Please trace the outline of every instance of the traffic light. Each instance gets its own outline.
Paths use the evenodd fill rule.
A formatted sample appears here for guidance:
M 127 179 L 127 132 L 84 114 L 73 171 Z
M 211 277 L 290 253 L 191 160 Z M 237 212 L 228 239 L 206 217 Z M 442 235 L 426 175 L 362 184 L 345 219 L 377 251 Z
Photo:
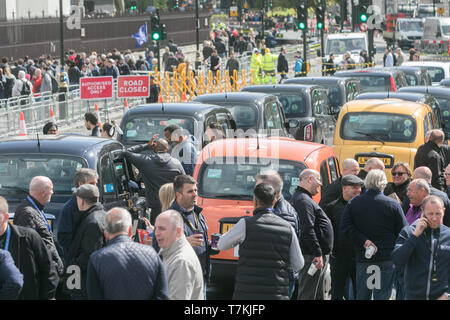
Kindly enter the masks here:
M 133 11 L 137 9 L 137 1 L 131 1 L 130 4 L 130 10 Z
M 161 29 L 161 40 L 163 40 L 167 39 L 166 26 L 165 24 L 161 24 L 160 27 L 161 25 L 160 31 Z
M 306 30 L 307 28 L 307 16 L 308 18 L 307 12 L 307 8 L 304 2 L 297 7 L 297 25 L 300 30 Z
M 269 0 L 268 3 L 269 1 L 269 8 L 272 9 L 273 7 L 273 0 Z
M 159 17 L 155 15 L 151 17 L 151 38 L 156 41 L 161 39 L 161 27 Z
M 179 7 L 179 0 L 174 0 L 173 3 L 173 9 L 178 9 Z
M 368 18 L 368 5 L 369 7 L 368 1 L 361 1 L 359 2 L 358 11 L 358 15 L 359 21 L 360 23 L 364 23 L 367 22 Z
M 319 30 L 323 29 L 324 25 L 324 10 L 321 4 L 319 4 L 315 9 L 316 16 L 317 28 Z

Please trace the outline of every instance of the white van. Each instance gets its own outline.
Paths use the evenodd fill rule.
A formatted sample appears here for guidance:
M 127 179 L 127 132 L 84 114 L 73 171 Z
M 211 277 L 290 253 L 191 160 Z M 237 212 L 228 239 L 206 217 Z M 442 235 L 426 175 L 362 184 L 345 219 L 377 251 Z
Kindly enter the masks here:
M 439 40 L 450 41 L 450 17 L 429 17 L 425 19 L 424 26 L 424 35 L 423 40 L 436 40 L 441 41 Z
M 346 52 L 350 53 L 351 57 L 355 62 L 357 64 L 364 62 L 360 55 L 361 51 L 365 49 L 368 53 L 368 41 L 366 33 L 341 33 L 339 34 L 329 34 L 326 39 L 325 43 L 324 62 L 326 63 L 329 59 L 330 53 L 334 53 L 334 62 L 337 66 L 343 62 L 343 56 Z
M 450 62 L 427 61 L 406 61 L 402 63 L 402 66 L 410 66 L 425 67 L 429 73 L 433 86 L 437 86 L 441 80 L 446 78 L 450 78 Z

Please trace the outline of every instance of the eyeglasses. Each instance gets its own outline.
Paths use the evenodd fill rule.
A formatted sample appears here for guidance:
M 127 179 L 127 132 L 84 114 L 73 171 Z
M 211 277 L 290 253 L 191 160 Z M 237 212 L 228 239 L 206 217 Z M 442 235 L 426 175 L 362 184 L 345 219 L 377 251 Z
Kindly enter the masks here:
M 392 172 L 392 176 L 400 176 L 404 174 L 407 174 L 407 172 Z
M 450 173 L 444 173 L 445 176 L 450 176 Z

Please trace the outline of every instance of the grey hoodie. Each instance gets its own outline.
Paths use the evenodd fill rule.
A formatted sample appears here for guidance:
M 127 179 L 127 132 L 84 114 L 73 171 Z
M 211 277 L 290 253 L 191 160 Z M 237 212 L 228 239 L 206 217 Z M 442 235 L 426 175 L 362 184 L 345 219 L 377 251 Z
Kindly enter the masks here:
M 147 154 L 139 154 L 139 152 L 149 149 L 147 144 L 142 145 L 138 145 L 127 149 L 124 153 L 125 158 L 133 164 L 139 171 L 145 185 L 147 206 L 150 207 L 156 207 L 160 206 L 158 193 L 161 186 L 166 183 L 172 182 L 177 175 L 186 174 L 179 160 L 175 159 L 168 153 L 157 153 L 151 152 Z

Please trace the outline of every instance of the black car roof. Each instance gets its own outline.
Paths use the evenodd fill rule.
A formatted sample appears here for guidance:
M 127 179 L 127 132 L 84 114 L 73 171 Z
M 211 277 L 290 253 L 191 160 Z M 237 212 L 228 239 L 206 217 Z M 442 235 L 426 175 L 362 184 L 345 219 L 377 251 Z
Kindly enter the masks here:
M 268 96 L 273 96 L 265 93 L 253 92 L 233 92 L 231 93 L 225 93 L 207 94 L 199 96 L 194 99 L 195 102 L 199 102 L 203 103 L 208 102 L 214 103 L 215 101 L 224 102 L 234 102 L 251 103 L 256 100 L 260 100 L 264 99 Z
M 441 87 L 429 86 L 410 86 L 412 87 L 407 87 L 399 88 L 398 91 L 403 92 L 412 92 L 427 93 L 431 95 L 447 96 L 450 97 L 450 88 Z
M 122 146 L 117 140 L 107 139 L 96 137 L 72 135 L 39 135 L 39 140 L 40 148 L 38 145 L 37 135 L 30 135 L 25 137 L 14 137 L 7 140 L 0 141 L 0 154 L 10 153 L 21 154 L 34 154 L 41 153 L 46 154 L 50 153 L 57 154 L 63 154 L 77 156 L 83 156 L 86 152 L 88 150 L 95 148 L 100 148 L 104 146 L 116 144 Z
M 320 85 L 321 84 L 333 84 L 348 80 L 353 80 L 357 81 L 358 79 L 351 77 L 346 77 L 348 78 L 342 77 L 307 77 L 305 78 L 301 77 L 299 78 L 295 78 L 289 79 L 284 82 L 287 84 L 295 84 L 293 83 L 303 84 L 312 83 Z
M 395 73 L 399 73 L 403 72 L 400 70 L 396 70 L 392 69 L 388 70 L 373 70 L 366 69 L 362 70 L 342 71 L 335 72 L 335 76 L 340 76 L 340 75 L 348 77 L 351 76 L 351 77 L 368 76 L 384 76 L 391 75 Z
M 256 85 L 248 86 L 240 90 L 250 90 L 244 92 L 264 92 L 268 93 L 273 92 L 278 92 L 307 91 L 311 90 L 313 88 L 317 88 L 324 89 L 318 85 L 304 84 L 280 84 L 276 85 Z M 240 91 L 243 92 L 245 91 Z
M 141 105 L 135 108 L 130 109 L 126 114 L 127 117 L 135 117 L 139 115 L 158 114 L 178 115 L 183 116 L 188 116 L 192 115 L 196 113 L 207 113 L 214 109 L 221 108 L 220 106 L 197 103 L 187 102 L 189 103 L 155 103 L 151 104 Z
M 421 98 L 426 97 L 427 97 L 427 93 L 409 93 L 387 92 L 369 92 L 367 93 L 362 93 L 357 95 L 355 99 L 357 100 L 366 99 L 383 99 L 388 98 L 401 99 L 411 101 L 415 101 Z

